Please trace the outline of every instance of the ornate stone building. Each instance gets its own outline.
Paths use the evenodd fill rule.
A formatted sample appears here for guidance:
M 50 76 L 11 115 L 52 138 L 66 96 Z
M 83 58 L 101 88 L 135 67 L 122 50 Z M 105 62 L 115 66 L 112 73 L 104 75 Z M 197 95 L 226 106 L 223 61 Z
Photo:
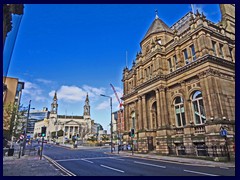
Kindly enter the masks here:
M 235 5 L 229 4 L 220 4 L 221 16 L 221 21 L 216 24 L 207 19 L 205 15 L 198 12 L 194 14 L 190 12 L 169 28 L 157 15 L 140 44 L 141 48 L 141 52 L 137 53 L 135 61 L 131 69 L 125 68 L 123 72 L 124 95 L 122 99 L 124 100 L 124 118 L 125 122 L 124 127 L 125 131 L 124 142 L 130 142 L 127 132 L 133 127 L 135 131 L 134 143 L 137 150 L 143 152 L 155 151 L 161 154 L 177 154 L 180 152 L 184 154 L 201 155 L 199 147 L 223 147 L 226 143 L 225 139 L 219 135 L 220 130 L 224 128 L 228 130 L 227 142 L 230 153 L 232 153 L 235 136 Z M 215 151 L 208 151 L 208 155 L 213 155 L 213 153 L 220 153 L 219 149 Z
M 73 136 L 77 136 L 80 140 L 85 139 L 92 133 L 92 125 L 94 124 L 94 120 L 91 119 L 90 114 L 90 108 L 88 94 L 86 97 L 84 108 L 83 116 L 76 116 L 62 115 L 58 115 L 58 110 L 57 95 L 56 91 L 51 106 L 51 111 L 48 119 L 45 119 L 41 121 L 39 121 L 35 123 L 34 134 L 42 133 L 41 132 L 41 127 L 46 126 L 47 128 L 47 133 L 46 135 L 48 139 L 52 139 L 56 137 L 57 136 L 57 132 L 61 130 L 63 131 L 63 137 L 59 138 L 59 142 L 63 142 L 67 139 L 71 140 Z

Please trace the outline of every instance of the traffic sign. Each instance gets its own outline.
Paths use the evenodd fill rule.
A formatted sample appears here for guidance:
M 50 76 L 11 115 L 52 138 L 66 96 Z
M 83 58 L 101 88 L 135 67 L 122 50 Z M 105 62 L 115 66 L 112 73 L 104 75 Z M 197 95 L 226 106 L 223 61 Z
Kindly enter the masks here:
M 227 131 L 226 129 L 222 129 L 220 132 L 220 136 L 225 137 L 226 137 L 228 132 Z
M 24 139 L 24 135 L 20 135 L 20 138 L 21 140 Z

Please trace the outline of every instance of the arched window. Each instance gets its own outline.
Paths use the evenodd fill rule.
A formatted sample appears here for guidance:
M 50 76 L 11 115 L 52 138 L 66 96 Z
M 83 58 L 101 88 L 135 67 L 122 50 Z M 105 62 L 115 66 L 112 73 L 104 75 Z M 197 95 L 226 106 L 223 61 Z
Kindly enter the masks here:
M 183 101 L 182 97 L 179 96 L 175 98 L 174 103 L 175 111 L 176 119 L 176 123 L 177 127 L 181 127 L 186 125 L 185 114 Z
M 200 91 L 195 91 L 192 96 L 193 111 L 194 113 L 195 124 L 204 124 L 206 120 L 205 112 L 203 103 L 202 94 Z

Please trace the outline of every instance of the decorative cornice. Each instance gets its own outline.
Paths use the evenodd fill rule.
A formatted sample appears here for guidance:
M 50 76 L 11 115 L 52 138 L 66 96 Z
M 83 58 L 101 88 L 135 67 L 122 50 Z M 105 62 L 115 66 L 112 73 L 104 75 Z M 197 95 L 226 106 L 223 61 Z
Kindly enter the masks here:
M 157 82 L 161 81 L 165 82 L 172 78 L 179 76 L 179 75 L 197 67 L 205 63 L 209 62 L 222 66 L 226 67 L 235 71 L 235 63 L 234 63 L 230 61 L 210 55 L 205 55 L 195 61 L 191 62 L 191 63 L 180 68 L 176 70 L 169 74 L 165 75 L 158 75 L 155 77 L 135 87 L 133 91 L 130 93 L 123 96 L 123 100 L 136 94 L 139 90 L 152 84 Z M 205 74 L 212 75 L 216 75 L 220 76 L 220 72 L 211 68 L 208 70 L 205 71 L 207 72 L 202 72 L 197 75 L 200 77 Z M 181 80 L 180 85 L 182 85 L 186 82 L 182 81 Z M 168 87 L 163 87 L 166 88 Z

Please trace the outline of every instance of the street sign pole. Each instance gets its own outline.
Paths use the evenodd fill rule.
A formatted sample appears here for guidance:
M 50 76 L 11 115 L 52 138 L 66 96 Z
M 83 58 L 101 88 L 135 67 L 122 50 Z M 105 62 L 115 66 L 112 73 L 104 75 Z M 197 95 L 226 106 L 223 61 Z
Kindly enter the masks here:
M 133 146 L 134 146 L 133 141 L 133 136 L 131 136 L 132 140 L 132 155 L 133 155 L 133 151 L 134 147 Z
M 227 157 L 229 162 L 231 160 L 229 151 L 228 147 L 227 136 L 228 132 L 227 131 L 224 127 L 221 127 L 220 132 L 220 136 L 224 137 L 225 141 L 225 148 L 227 152 Z
M 40 154 L 40 161 L 42 159 L 43 149 L 43 145 L 44 137 L 42 137 L 42 142 Z

